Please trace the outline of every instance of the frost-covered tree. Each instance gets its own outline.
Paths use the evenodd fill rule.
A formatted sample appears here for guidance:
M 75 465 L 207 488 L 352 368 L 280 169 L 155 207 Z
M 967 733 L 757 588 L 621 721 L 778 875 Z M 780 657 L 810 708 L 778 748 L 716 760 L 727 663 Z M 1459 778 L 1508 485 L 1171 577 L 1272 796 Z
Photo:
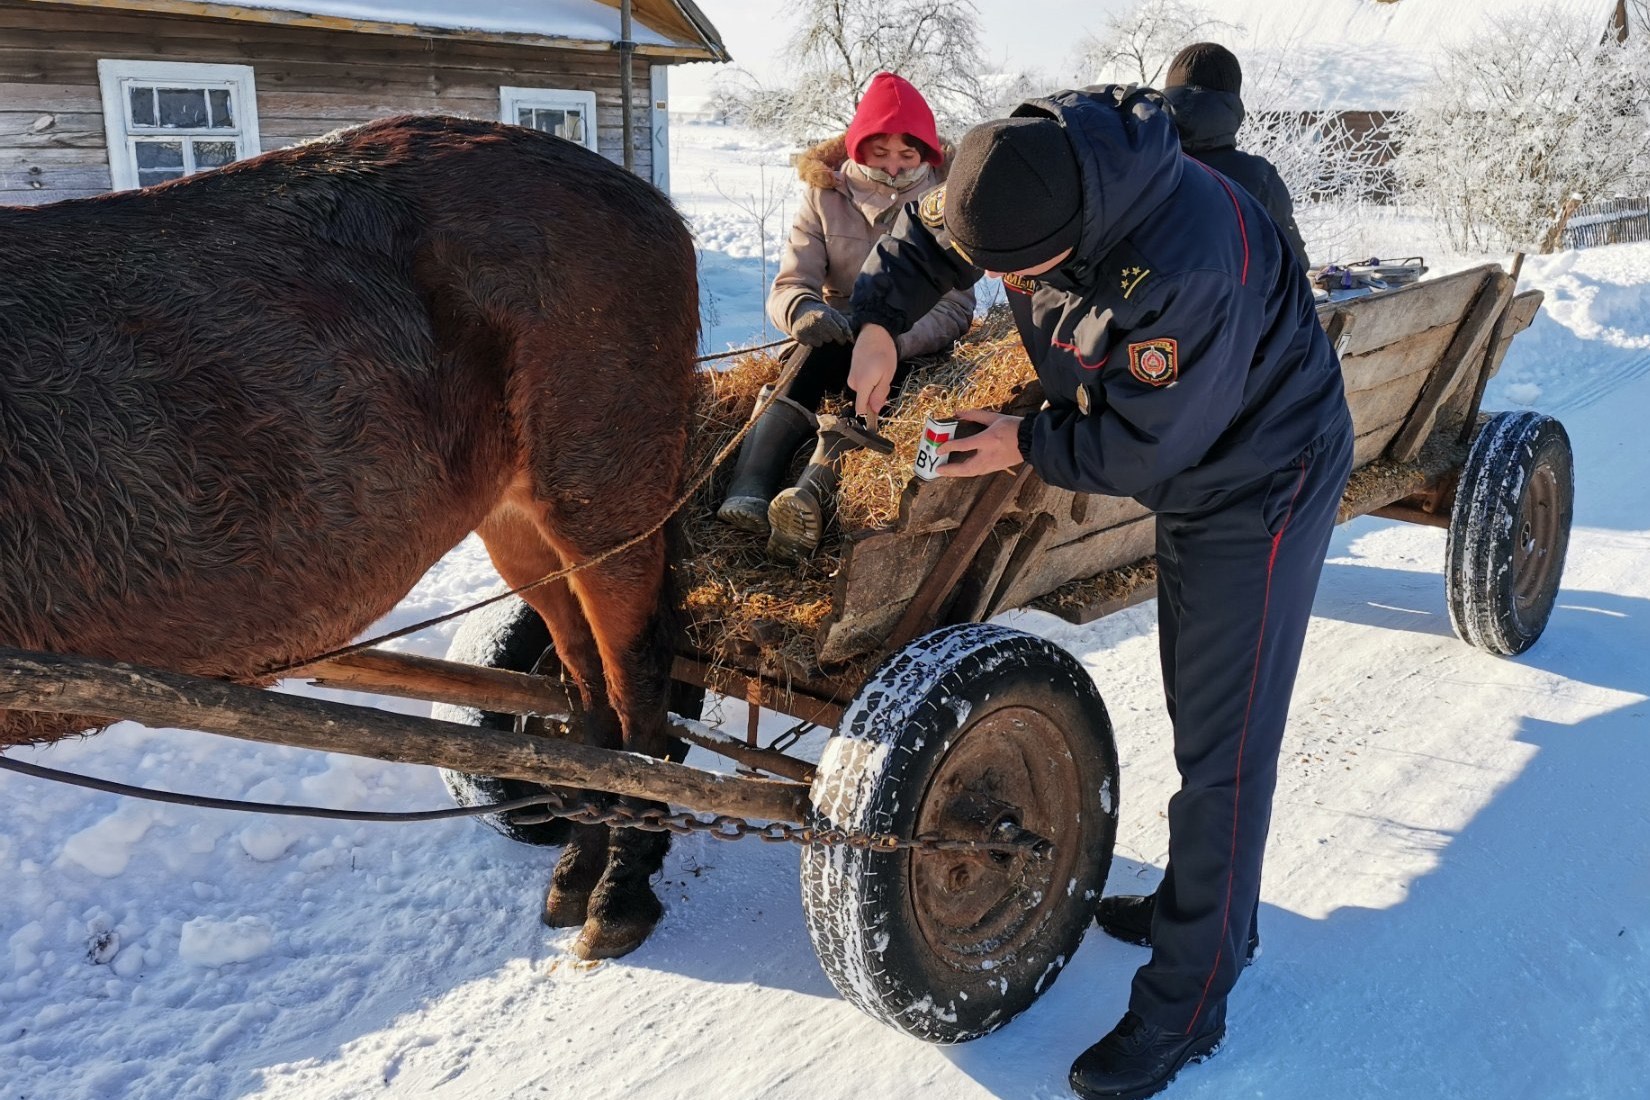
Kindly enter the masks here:
M 1082 82 L 1135 83 L 1159 87 L 1175 54 L 1184 46 L 1238 29 L 1237 25 L 1220 19 L 1213 11 L 1189 0 L 1142 0 L 1131 7 L 1107 14 L 1099 30 L 1082 38 L 1077 48 L 1077 64 Z
M 1458 250 L 1504 247 L 1546 252 L 1554 248 L 1574 199 L 1587 200 L 1645 188 L 1645 148 L 1650 139 L 1650 51 L 1642 39 L 1621 43 L 1601 34 L 1597 23 L 1547 8 L 1513 20 L 1495 22 L 1470 42 L 1445 52 L 1436 78 L 1406 109 L 1398 124 L 1399 174 L 1408 192 L 1436 216 Z
M 933 108 L 942 130 L 956 131 L 985 117 L 996 99 L 993 88 L 981 78 L 987 67 L 980 43 L 978 13 L 971 0 L 791 0 L 796 27 L 781 56 L 787 81 L 766 86 L 747 72 L 736 71 L 720 82 L 719 102 L 735 120 L 795 141 L 845 130 L 864 91 L 878 71 L 896 72 L 918 86 Z

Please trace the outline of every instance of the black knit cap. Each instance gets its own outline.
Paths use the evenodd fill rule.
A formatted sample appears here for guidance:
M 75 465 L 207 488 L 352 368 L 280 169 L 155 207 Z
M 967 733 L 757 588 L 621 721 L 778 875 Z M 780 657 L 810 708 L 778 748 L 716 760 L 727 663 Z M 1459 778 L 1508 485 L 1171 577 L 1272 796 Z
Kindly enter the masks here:
M 1241 94 L 1242 74 L 1240 63 L 1235 55 L 1223 46 L 1213 43 L 1201 42 L 1185 47 L 1171 61 L 1164 88 L 1192 85 L 1213 91 L 1227 92 L 1236 95 Z
M 945 185 L 944 226 L 974 266 L 998 272 L 1011 272 L 1037 266 L 1078 243 L 1082 206 L 1082 186 L 1077 160 L 1062 127 L 1052 119 L 1023 117 L 991 121 L 969 130 L 960 142 Z

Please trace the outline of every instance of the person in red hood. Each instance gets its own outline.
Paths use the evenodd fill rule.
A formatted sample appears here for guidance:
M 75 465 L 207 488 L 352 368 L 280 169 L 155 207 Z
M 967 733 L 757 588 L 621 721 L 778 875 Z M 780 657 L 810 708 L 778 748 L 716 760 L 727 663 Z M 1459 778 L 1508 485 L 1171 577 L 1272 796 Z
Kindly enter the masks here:
M 944 181 L 947 146 L 939 139 L 932 110 L 914 86 L 894 73 L 880 73 L 872 80 L 846 133 L 811 148 L 799 161 L 799 173 L 807 187 L 766 306 L 772 322 L 797 342 L 785 355 L 805 360 L 788 392 L 773 403 L 743 443 L 719 518 L 737 527 L 768 536 L 769 554 L 788 561 L 806 558 L 816 550 L 836 487 L 836 457 L 855 446 L 828 418 L 822 426 L 815 417 L 826 394 L 846 391 L 854 334 L 846 314 L 853 285 L 864 262 L 905 204 L 919 200 Z M 895 395 L 914 358 L 947 350 L 968 328 L 975 308 L 971 289 L 951 292 L 899 339 Z M 777 492 L 792 455 L 818 426 L 818 439 L 811 460 L 795 486 Z

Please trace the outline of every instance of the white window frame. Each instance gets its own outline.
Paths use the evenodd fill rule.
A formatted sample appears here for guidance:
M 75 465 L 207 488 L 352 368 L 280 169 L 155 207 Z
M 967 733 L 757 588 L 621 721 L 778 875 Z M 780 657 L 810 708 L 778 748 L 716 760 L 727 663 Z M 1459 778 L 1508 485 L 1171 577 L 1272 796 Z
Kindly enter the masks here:
M 517 124 L 518 108 L 568 109 L 572 108 L 582 110 L 585 123 L 584 146 L 598 151 L 598 126 L 596 112 L 596 97 L 594 92 L 565 89 L 500 86 L 500 118 L 504 123 Z
M 103 59 L 98 62 L 106 138 L 114 190 L 132 189 L 139 186 L 134 138 L 152 136 L 146 131 L 136 135 L 131 132 L 130 101 L 126 91 L 129 82 L 174 84 L 183 88 L 230 89 L 235 104 L 237 160 L 261 153 L 253 67 L 242 65 Z M 213 137 L 209 133 L 179 130 L 180 137 Z M 229 135 L 219 134 L 217 140 L 229 140 Z

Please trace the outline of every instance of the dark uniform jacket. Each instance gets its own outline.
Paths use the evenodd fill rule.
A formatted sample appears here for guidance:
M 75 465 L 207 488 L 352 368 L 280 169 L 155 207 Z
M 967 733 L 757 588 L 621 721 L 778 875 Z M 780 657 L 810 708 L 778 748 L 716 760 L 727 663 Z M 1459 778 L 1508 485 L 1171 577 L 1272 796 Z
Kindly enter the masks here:
M 1350 429 L 1339 365 L 1315 314 L 1311 288 L 1278 227 L 1244 189 L 1182 154 L 1175 128 L 1156 93 L 1109 87 L 1027 102 L 1015 115 L 1047 115 L 1066 128 L 1077 153 L 1083 184 L 1080 242 L 1065 265 L 1037 279 L 1005 278 L 1009 303 L 1049 404 L 1022 424 L 1021 448 L 1045 482 L 1069 489 L 1135 498 L 1155 511 L 1192 512 L 1217 505 L 1224 494 L 1279 471 L 1323 433 Z M 983 274 L 952 247 L 941 220 L 943 192 L 936 190 L 921 205 L 909 204 L 863 268 L 852 297 L 856 324 L 876 323 L 899 335 L 951 288 L 971 285 Z
M 1245 117 L 1245 107 L 1237 94 L 1188 85 L 1167 89 L 1162 94 L 1173 109 L 1183 151 L 1240 184 L 1263 205 L 1284 232 L 1298 260 L 1304 268 L 1309 265 L 1306 249 L 1295 219 L 1292 197 L 1272 163 L 1262 157 L 1236 149 L 1236 134 Z

